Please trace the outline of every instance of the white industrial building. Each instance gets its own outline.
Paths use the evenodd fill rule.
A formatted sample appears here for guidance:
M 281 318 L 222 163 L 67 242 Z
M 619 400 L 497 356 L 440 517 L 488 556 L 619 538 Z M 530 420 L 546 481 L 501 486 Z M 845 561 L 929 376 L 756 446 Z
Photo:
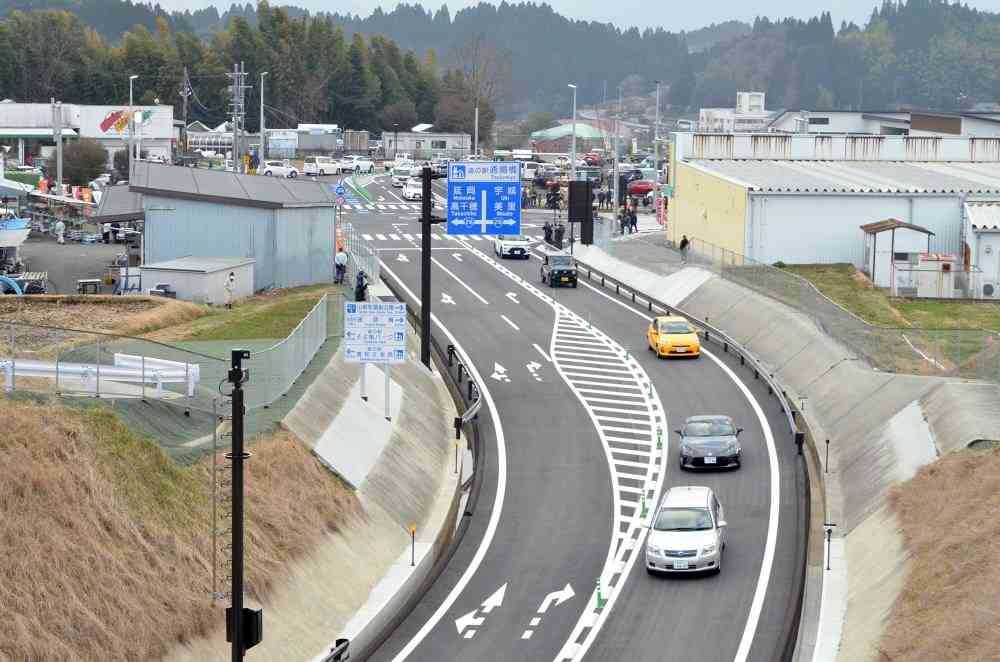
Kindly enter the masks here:
M 766 110 L 765 105 L 765 92 L 737 92 L 737 100 L 734 108 L 700 108 L 698 127 L 699 131 L 717 133 L 748 132 L 764 130 L 770 121 L 774 113 Z
M 26 163 L 29 156 L 38 156 L 37 148 L 39 144 L 54 144 L 53 129 L 55 122 L 59 121 L 64 139 L 87 138 L 95 140 L 106 148 L 110 164 L 114 152 L 126 148 L 130 134 L 128 105 L 100 105 L 19 103 L 6 100 L 0 103 L 0 141 L 16 148 L 11 150 L 9 158 L 17 158 L 20 163 Z M 173 107 L 165 105 L 143 106 L 132 106 L 135 118 L 133 128 L 137 147 L 152 157 L 171 158 L 174 139 Z
M 787 110 L 776 113 L 763 129 L 770 132 L 791 133 L 840 134 L 908 135 L 913 136 L 1000 136 L 1000 113 L 957 113 L 926 111 L 858 111 L 828 110 L 822 111 L 802 110 L 792 111 Z
M 139 267 L 144 291 L 156 290 L 172 292 L 177 299 L 204 304 L 221 305 L 227 302 L 227 283 L 229 275 L 233 273 L 232 294 L 234 302 L 253 296 L 254 290 L 254 259 L 237 257 L 197 257 L 190 256 L 155 263 L 145 264 Z
M 764 264 L 850 263 L 872 273 L 878 285 L 914 289 L 923 272 L 936 271 L 937 295 L 920 292 L 919 296 L 955 296 L 951 290 L 960 290 L 967 296 L 981 296 L 987 285 L 1000 283 L 996 254 L 1000 247 L 1000 138 L 987 137 L 845 136 L 758 134 L 753 135 L 675 134 L 671 177 L 674 192 L 669 204 L 667 236 L 677 242 L 683 235 Z M 907 256 L 883 254 L 895 278 L 884 281 L 878 259 L 887 237 L 872 237 L 861 227 L 894 218 L 905 229 L 919 228 L 922 239 L 896 229 L 896 240 L 905 243 L 906 250 L 891 251 Z M 947 272 L 956 274 L 953 289 L 948 283 Z M 899 278 L 907 271 L 912 283 Z
M 189 258 L 253 258 L 253 291 L 301 286 L 332 281 L 336 199 L 330 186 L 324 183 L 139 162 L 135 168 L 128 190 L 139 195 L 144 217 L 143 265 Z
M 392 132 L 386 130 L 383 134 L 383 145 L 384 153 L 390 158 L 397 154 L 407 153 L 418 159 L 444 158 L 453 159 L 462 159 L 469 155 L 471 151 L 472 138 L 469 134 L 461 133 L 435 133 L 426 130 L 422 131 Z M 430 127 L 427 125 L 418 125 L 418 127 Z

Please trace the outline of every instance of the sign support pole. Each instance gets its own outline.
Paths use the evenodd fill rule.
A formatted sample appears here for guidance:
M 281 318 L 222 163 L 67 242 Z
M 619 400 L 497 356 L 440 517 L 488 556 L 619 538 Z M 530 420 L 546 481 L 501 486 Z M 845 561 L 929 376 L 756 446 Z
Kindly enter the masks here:
M 360 379 L 361 395 L 361 399 L 367 402 L 368 399 L 366 389 L 366 377 L 367 363 L 361 362 L 361 375 Z
M 390 364 L 384 364 L 385 386 L 385 392 L 384 396 L 385 402 L 385 418 L 387 421 L 391 421 L 390 406 Z
M 431 302 L 431 248 L 432 204 L 431 169 L 425 165 L 422 169 L 422 208 L 421 223 L 422 227 L 421 276 L 421 362 L 430 370 Z

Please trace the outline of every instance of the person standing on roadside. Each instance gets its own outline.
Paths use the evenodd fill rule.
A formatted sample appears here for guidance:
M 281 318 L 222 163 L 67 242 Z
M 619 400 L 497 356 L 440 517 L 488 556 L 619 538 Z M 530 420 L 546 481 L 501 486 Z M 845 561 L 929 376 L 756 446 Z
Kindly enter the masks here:
M 57 239 L 57 244 L 65 244 L 65 224 L 62 219 L 58 219 L 54 227 L 54 231 Z
M 224 284 L 225 296 L 225 309 L 232 309 L 233 299 L 234 301 L 235 283 L 235 276 L 234 272 L 230 272 Z
M 682 264 L 687 264 L 687 256 L 690 244 L 690 242 L 686 236 L 687 235 L 683 235 L 679 245 L 679 249 L 681 253 Z
M 341 248 L 340 246 L 334 260 L 335 266 L 335 277 L 334 284 L 343 284 L 346 272 L 348 257 L 342 246 Z
M 637 211 L 635 206 L 633 205 L 629 212 L 629 230 L 630 234 L 637 233 Z

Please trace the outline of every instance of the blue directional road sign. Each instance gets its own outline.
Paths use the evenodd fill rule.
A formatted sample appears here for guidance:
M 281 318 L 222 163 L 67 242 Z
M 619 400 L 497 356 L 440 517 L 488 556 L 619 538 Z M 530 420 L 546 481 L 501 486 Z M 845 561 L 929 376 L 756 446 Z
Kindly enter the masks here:
M 394 302 L 345 302 L 344 351 L 345 361 L 349 363 L 364 363 L 397 364 L 406 362 L 406 307 L 404 303 Z
M 341 184 L 338 184 L 335 189 L 335 192 L 338 197 L 342 197 L 345 195 L 346 191 L 345 187 Z
M 520 234 L 521 166 L 520 162 L 454 162 L 449 165 L 447 207 L 447 233 L 456 235 L 469 234 Z

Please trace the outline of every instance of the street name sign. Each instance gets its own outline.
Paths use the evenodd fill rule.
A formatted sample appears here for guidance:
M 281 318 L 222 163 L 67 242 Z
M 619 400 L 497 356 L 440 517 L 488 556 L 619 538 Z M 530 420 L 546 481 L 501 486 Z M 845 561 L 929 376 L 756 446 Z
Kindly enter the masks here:
M 397 302 L 382 303 L 372 302 L 345 302 L 344 350 L 345 361 L 351 363 L 400 364 L 406 361 L 406 304 Z
M 454 162 L 449 164 L 447 199 L 447 234 L 462 235 L 482 234 L 491 235 L 520 235 L 521 207 L 521 162 Z

